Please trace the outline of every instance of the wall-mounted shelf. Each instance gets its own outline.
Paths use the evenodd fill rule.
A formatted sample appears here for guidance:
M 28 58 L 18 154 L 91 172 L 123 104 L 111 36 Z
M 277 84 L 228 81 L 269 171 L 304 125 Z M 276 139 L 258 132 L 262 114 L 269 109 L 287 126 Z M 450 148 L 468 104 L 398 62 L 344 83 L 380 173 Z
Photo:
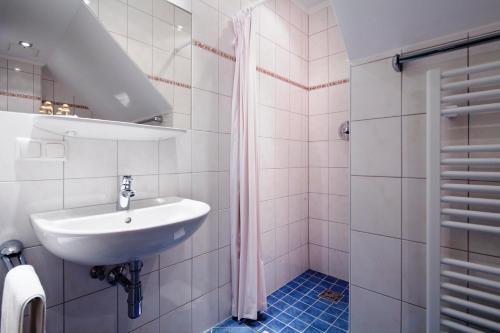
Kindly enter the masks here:
M 33 121 L 34 128 L 35 127 L 57 135 L 84 138 L 100 139 L 123 140 L 131 140 L 146 141 L 166 139 L 186 132 L 186 130 L 174 128 L 113 121 L 65 116 L 33 115 L 35 117 Z

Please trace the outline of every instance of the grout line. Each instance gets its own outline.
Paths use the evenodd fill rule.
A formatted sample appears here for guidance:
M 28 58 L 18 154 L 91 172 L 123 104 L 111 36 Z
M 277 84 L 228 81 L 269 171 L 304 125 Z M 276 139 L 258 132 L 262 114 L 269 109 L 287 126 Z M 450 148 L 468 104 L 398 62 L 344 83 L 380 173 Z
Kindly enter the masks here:
M 287 78 L 272 71 L 263 68 L 257 65 L 256 71 L 266 75 L 290 84 L 308 91 L 320 89 L 348 83 L 350 79 L 345 79 L 333 81 L 326 83 L 312 86 L 308 86 L 300 83 Z M 220 57 L 236 62 L 236 57 L 229 54 L 218 49 L 219 48 L 212 47 L 197 40 L 193 40 L 193 45 L 204 50 L 212 53 Z

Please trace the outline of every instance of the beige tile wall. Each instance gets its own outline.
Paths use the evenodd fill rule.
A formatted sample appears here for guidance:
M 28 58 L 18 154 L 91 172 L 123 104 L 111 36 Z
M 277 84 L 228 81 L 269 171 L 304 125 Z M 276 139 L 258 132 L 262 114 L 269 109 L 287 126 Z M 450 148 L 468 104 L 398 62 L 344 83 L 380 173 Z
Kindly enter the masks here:
M 405 65 L 402 73 L 393 72 L 390 58 L 359 64 L 351 68 L 352 137 L 351 146 L 351 277 L 351 332 L 393 332 L 416 333 L 425 331 L 425 257 L 426 253 L 425 216 L 426 151 L 425 146 L 425 91 L 426 87 L 425 72 L 432 68 L 454 68 L 497 60 L 500 55 L 500 42 L 418 60 Z M 482 116 L 460 117 L 443 122 L 443 141 L 451 144 L 484 143 L 499 143 L 500 117 L 496 116 Z M 484 236 L 464 233 L 446 233 L 442 240 L 443 250 L 453 257 L 490 262 L 498 262 L 500 254 L 498 243 Z M 456 35 L 451 39 L 423 43 L 419 48 L 473 36 L 473 32 L 462 35 Z M 475 33 L 486 33 L 486 29 Z

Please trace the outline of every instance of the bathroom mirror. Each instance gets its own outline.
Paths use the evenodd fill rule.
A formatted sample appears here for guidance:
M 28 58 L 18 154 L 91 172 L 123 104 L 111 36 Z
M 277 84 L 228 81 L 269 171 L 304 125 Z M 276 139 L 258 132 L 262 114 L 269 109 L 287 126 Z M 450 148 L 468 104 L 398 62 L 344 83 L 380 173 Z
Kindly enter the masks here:
M 0 110 L 34 113 L 49 113 L 67 115 L 89 118 L 188 128 L 191 122 L 191 15 L 185 1 L 175 0 L 182 8 L 166 0 L 127 1 L 113 0 L 0 0 Z

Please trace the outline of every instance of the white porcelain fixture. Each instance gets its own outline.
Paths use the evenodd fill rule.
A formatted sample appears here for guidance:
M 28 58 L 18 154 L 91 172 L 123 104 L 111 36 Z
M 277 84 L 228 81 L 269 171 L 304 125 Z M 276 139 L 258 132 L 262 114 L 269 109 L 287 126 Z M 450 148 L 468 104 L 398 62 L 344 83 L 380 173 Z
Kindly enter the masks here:
M 31 222 L 37 236 L 45 247 L 54 254 L 66 260 L 85 265 L 109 265 L 125 263 L 159 253 L 183 241 L 194 233 L 203 222 L 210 210 L 210 206 L 202 202 L 176 197 L 162 198 L 134 201 L 128 211 L 116 211 L 116 204 L 71 209 L 35 214 L 30 215 Z

